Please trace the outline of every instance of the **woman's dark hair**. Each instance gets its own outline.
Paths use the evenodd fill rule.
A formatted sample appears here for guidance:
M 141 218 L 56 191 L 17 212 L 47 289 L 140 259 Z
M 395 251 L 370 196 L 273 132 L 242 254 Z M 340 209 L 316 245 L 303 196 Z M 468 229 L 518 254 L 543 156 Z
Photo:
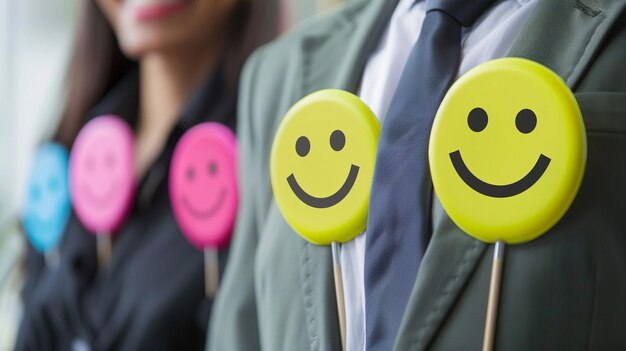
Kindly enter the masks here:
M 86 122 L 89 112 L 135 63 L 124 56 L 112 28 L 94 0 L 82 1 L 82 12 L 77 31 L 76 42 L 70 64 L 68 97 L 61 121 L 54 139 L 70 147 L 82 125 Z M 281 24 L 279 2 L 275 0 L 239 0 L 226 22 L 225 32 L 227 36 L 222 57 L 226 80 L 226 88 L 232 91 L 231 96 L 236 96 L 240 71 L 245 60 L 254 49 L 278 35 Z

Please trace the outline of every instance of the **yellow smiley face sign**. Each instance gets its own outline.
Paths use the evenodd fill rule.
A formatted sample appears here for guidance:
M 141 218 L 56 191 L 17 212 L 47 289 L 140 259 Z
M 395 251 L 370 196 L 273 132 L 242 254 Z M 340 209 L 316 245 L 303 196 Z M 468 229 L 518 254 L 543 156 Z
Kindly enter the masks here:
M 368 204 L 380 127 L 376 118 L 369 108 L 356 96 L 342 90 L 322 90 L 304 97 L 289 110 L 278 129 L 272 147 L 270 165 L 273 194 L 284 217 L 294 230 L 307 240 L 318 245 L 327 245 L 333 242 L 347 242 L 364 230 L 366 224 Z
M 429 150 L 429 159 L 434 188 L 446 212 L 461 229 L 479 240 L 490 243 L 501 240 L 511 244 L 527 242 L 543 234 L 559 221 L 573 201 L 582 180 L 586 159 L 586 143 L 584 126 L 579 108 L 573 94 L 556 74 L 538 63 L 518 58 L 504 58 L 482 64 L 466 73 L 450 88 L 439 109 L 432 128 Z

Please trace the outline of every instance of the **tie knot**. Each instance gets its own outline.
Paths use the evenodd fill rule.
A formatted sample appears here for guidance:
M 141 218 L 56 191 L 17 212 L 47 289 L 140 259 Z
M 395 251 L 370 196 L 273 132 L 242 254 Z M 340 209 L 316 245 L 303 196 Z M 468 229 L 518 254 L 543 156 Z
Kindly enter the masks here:
M 427 12 L 434 11 L 440 11 L 446 13 L 457 20 L 462 26 L 467 27 L 471 26 L 484 12 L 487 8 L 495 2 L 495 0 L 426 0 Z

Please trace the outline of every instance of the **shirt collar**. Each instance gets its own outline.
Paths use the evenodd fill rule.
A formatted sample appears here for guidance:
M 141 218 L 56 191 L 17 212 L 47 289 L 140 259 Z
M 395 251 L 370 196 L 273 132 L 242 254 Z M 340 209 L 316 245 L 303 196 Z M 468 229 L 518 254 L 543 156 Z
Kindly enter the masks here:
M 112 114 L 120 117 L 132 126 L 135 126 L 137 122 L 139 94 L 139 79 L 138 68 L 134 67 L 119 81 L 89 113 L 89 120 L 101 115 Z
M 236 98 L 226 86 L 223 66 L 220 65 L 213 73 L 204 80 L 187 101 L 180 118 L 178 122 L 178 126 L 185 130 L 198 123 L 209 120 L 222 123 L 230 127 L 234 130 L 235 126 L 235 110 Z
M 232 128 L 235 127 L 235 99 L 225 85 L 223 66 L 219 65 L 198 87 L 187 101 L 175 127 L 184 131 L 199 123 L 210 120 L 225 124 Z M 100 115 L 111 114 L 121 117 L 135 130 L 138 122 L 139 102 L 139 68 L 132 68 L 105 96 L 89 113 L 90 119 Z
M 416 4 L 426 0 L 401 0 L 398 5 L 403 11 L 408 11 Z M 498 2 L 510 1 L 514 1 L 518 3 L 521 6 L 527 3 L 532 0 L 502 0 Z

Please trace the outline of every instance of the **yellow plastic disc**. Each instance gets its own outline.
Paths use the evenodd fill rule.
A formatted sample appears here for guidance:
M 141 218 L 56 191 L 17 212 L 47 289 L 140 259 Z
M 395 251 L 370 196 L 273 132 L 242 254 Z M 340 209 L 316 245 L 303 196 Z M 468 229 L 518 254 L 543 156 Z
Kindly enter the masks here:
M 431 134 L 429 153 L 430 166 L 435 190 L 445 210 L 456 224 L 471 236 L 488 243 L 502 240 L 510 244 L 527 242 L 541 236 L 560 220 L 574 200 L 583 176 L 586 159 L 586 141 L 583 120 L 575 97 L 561 79 L 549 69 L 532 61 L 516 58 L 503 58 L 484 63 L 466 73 L 450 88 L 437 113 Z
M 341 90 L 322 90 L 304 97 L 288 111 L 275 136 L 271 153 L 271 180 L 275 199 L 284 217 L 294 230 L 307 240 L 318 245 L 349 241 L 365 229 L 370 190 L 374 169 L 377 143 L 380 133 L 380 126 L 374 114 L 357 96 Z

